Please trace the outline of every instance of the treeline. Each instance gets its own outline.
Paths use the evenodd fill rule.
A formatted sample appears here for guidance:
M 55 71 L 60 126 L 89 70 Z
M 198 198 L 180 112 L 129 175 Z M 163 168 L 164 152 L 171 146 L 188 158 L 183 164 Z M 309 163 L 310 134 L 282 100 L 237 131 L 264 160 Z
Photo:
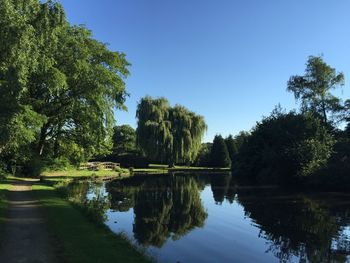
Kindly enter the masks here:
M 151 162 L 161 164 L 166 164 L 172 167 L 176 164 L 191 165 L 195 162 L 199 151 L 201 147 L 201 143 L 207 126 L 203 117 L 195 113 L 180 105 L 171 106 L 166 98 L 154 98 L 147 96 L 141 99 L 137 107 L 136 116 L 138 120 L 138 125 L 136 130 L 127 125 L 117 126 L 114 129 L 113 144 L 113 153 L 101 160 L 109 160 L 118 161 L 124 166 L 134 166 L 139 167 Z
M 293 93 L 300 106 L 299 111 L 285 112 L 278 106 L 269 116 L 258 122 L 245 139 L 232 163 L 232 171 L 239 178 L 250 182 L 263 183 L 275 183 L 279 184 L 312 186 L 318 188 L 346 189 L 350 184 L 350 139 L 349 135 L 350 127 L 350 100 L 343 102 L 330 91 L 344 84 L 344 77 L 342 73 L 337 73 L 335 69 L 326 64 L 321 57 L 310 56 L 307 62 L 304 76 L 292 76 L 288 82 L 287 90 Z M 345 124 L 345 130 L 338 129 Z
M 14 172 L 19 169 L 25 174 L 37 175 L 43 165 L 77 164 L 93 156 L 107 153 L 112 145 L 112 129 L 114 125 L 114 108 L 125 108 L 124 102 L 127 95 L 123 79 L 128 75 L 128 64 L 123 53 L 110 51 L 106 45 L 92 38 L 92 33 L 83 26 L 73 26 L 67 21 L 62 7 L 57 1 L 19 0 L 0 0 L 0 7 L 0 123 L 0 170 Z
M 322 57 L 316 57 L 310 56 L 307 62 L 304 76 L 292 76 L 288 82 L 287 90 L 293 93 L 300 105 L 300 109 L 288 112 L 277 106 L 269 116 L 265 117 L 248 132 L 241 132 L 235 136 L 230 135 L 224 139 L 221 135 L 216 135 L 212 143 L 200 144 L 206 126 L 203 118 L 194 114 L 181 106 L 170 107 L 168 102 L 165 98 L 155 99 L 148 97 L 141 99 L 138 107 L 138 127 L 135 132 L 131 127 L 125 128 L 131 134 L 133 149 L 141 155 L 146 156 L 149 162 L 162 163 L 171 165 L 178 164 L 211 167 L 231 167 L 233 174 L 242 181 L 246 181 L 250 183 L 269 184 L 307 185 L 322 188 L 344 188 L 350 185 L 350 100 L 343 102 L 330 91 L 344 84 L 344 76 L 325 63 Z M 122 140 L 114 140 L 115 145 L 123 145 Z M 127 153 L 126 145 L 123 151 Z

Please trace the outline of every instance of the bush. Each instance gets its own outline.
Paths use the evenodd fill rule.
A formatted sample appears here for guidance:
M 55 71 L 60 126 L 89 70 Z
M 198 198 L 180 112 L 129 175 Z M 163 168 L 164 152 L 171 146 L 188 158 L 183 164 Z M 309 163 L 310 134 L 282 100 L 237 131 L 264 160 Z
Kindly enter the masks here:
M 46 163 L 45 168 L 46 169 L 52 171 L 57 171 L 66 170 L 70 168 L 72 166 L 70 162 L 67 158 L 57 158 L 44 162 Z
M 28 177 L 39 177 L 40 175 L 43 171 L 45 166 L 45 162 L 38 157 L 33 157 L 26 162 L 24 164 L 21 168 L 21 171 L 15 173 L 21 173 L 23 176 Z
M 270 117 L 265 118 L 253 128 L 252 132 L 248 139 L 242 146 L 237 158 L 237 165 L 233 168 L 233 172 L 239 177 L 261 183 L 284 183 L 299 182 L 307 177 L 311 176 L 326 165 L 332 153 L 334 140 L 330 133 L 323 127 L 319 119 L 312 116 L 297 114 L 293 112 L 287 114 L 278 112 L 274 112 Z

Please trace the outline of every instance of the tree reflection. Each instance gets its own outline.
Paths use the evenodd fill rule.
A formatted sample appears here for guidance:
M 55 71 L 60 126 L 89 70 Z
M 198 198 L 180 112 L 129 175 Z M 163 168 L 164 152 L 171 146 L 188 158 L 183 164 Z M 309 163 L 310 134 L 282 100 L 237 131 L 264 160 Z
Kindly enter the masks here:
M 67 191 L 68 199 L 72 202 L 82 207 L 84 212 L 87 214 L 90 219 L 99 221 L 100 222 L 105 222 L 107 218 L 106 212 L 110 206 L 110 202 L 108 194 L 104 190 L 104 184 L 95 182 L 94 183 L 87 181 L 79 181 L 71 183 L 67 187 Z
M 175 240 L 197 227 L 202 227 L 207 217 L 207 213 L 204 208 L 200 198 L 200 191 L 197 180 L 193 177 L 189 176 L 159 176 L 146 180 L 142 178 L 127 180 L 109 186 L 112 194 L 112 200 L 113 208 L 120 211 L 132 206 L 134 207 L 135 219 L 133 226 L 134 236 L 142 245 L 147 246 L 151 245 L 161 247 L 169 237 Z M 124 187 L 121 187 L 123 183 Z
M 234 180 L 231 175 L 227 174 L 219 174 L 211 176 L 210 182 L 214 200 L 215 200 L 216 204 L 222 204 L 222 203 L 225 199 L 225 198 L 231 203 L 233 202 L 235 193 L 235 185 Z
M 330 200 L 308 195 L 299 195 L 299 196 L 283 194 L 274 195 L 265 193 L 259 194 L 245 191 L 238 194 L 238 200 L 244 207 L 246 215 L 250 217 L 260 229 L 260 237 L 264 238 L 270 242 L 270 247 L 268 251 L 273 253 L 281 262 L 289 262 L 293 256 L 298 257 L 300 262 L 347 262 L 347 255 L 350 255 L 348 236 L 341 233 L 343 226 L 350 223 L 349 210 L 349 203 L 346 205 L 336 205 L 343 199 L 338 199 Z

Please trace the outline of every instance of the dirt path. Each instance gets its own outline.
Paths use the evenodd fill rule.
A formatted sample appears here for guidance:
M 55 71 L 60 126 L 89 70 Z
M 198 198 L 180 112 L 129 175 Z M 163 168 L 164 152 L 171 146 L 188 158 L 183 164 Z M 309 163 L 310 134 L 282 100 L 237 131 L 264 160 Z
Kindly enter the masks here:
M 44 216 L 42 214 L 40 205 L 37 200 L 34 199 L 31 191 L 32 189 L 32 182 L 24 181 L 17 181 L 13 186 L 8 196 L 9 202 L 9 208 L 6 217 L 6 225 L 4 235 L 0 249 L 0 262 L 13 263 L 11 262 L 22 263 L 47 263 L 56 262 L 46 227 Z

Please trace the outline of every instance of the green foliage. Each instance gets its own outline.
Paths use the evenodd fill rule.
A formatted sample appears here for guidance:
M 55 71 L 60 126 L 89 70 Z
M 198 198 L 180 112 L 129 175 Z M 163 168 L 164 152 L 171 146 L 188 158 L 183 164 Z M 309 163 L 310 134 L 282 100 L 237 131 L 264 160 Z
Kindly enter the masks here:
M 311 175 L 327 164 L 327 162 L 332 153 L 334 142 L 332 135 L 325 129 L 318 118 L 315 118 L 310 115 L 303 115 L 292 112 L 288 113 L 283 113 L 276 111 L 269 117 L 265 118 L 254 127 L 248 139 L 242 146 L 238 156 L 238 163 L 234 170 L 240 177 L 264 183 L 285 183 Z
M 113 135 L 112 139 L 113 143 L 113 154 L 118 154 L 130 152 L 136 150 L 136 131 L 129 125 L 123 125 L 119 126 L 115 126 L 113 129 Z
M 0 2 L 0 91 L 2 95 L 0 99 L 0 157 L 13 164 L 24 164 L 31 158 L 37 155 L 44 159 L 65 157 L 75 163 L 88 158 L 93 155 L 107 153 L 111 147 L 112 128 L 114 123 L 114 109 L 118 108 L 125 109 L 124 102 L 127 95 L 123 79 L 128 75 L 128 64 L 124 54 L 108 50 L 107 46 L 92 38 L 91 32 L 83 26 L 71 26 L 67 21 L 62 7 L 57 1 L 21 0 L 15 1 L 5 0 Z
M 201 167 L 209 167 L 210 165 L 210 152 L 212 145 L 211 143 L 203 143 L 198 153 L 197 158 L 195 162 L 195 165 Z
M 238 153 L 237 145 L 236 144 L 233 137 L 231 136 L 233 135 L 229 135 L 226 139 L 225 137 L 225 142 L 229 155 L 231 161 L 233 162 L 233 161 L 236 157 Z
M 329 113 L 333 119 L 336 113 L 342 112 L 342 108 L 340 99 L 331 94 L 331 90 L 336 88 L 336 87 L 344 85 L 344 77 L 343 73 L 337 73 L 335 69 L 326 64 L 321 57 L 310 56 L 307 62 L 304 76 L 292 76 L 288 82 L 288 86 L 287 90 L 294 93 L 295 99 L 301 101 L 301 108 L 302 112 L 310 111 L 320 116 L 325 124 L 327 123 Z
M 189 163 L 194 162 L 200 148 L 203 135 L 207 128 L 203 117 L 196 114 L 179 105 L 170 108 L 169 102 L 164 98 L 154 99 L 150 97 L 146 97 L 141 99 L 137 109 L 138 127 L 136 131 L 137 135 L 137 142 L 141 149 L 145 152 L 146 156 L 155 161 L 163 163 L 167 162 L 171 165 L 178 163 Z
M 43 171 L 45 166 L 45 162 L 38 156 L 33 156 L 25 162 L 23 164 L 20 168 L 22 168 L 20 170 L 15 173 L 19 174 L 20 173 L 26 176 L 31 177 L 39 177 Z
M 230 167 L 231 163 L 230 157 L 227 148 L 225 141 L 221 135 L 216 135 L 214 138 L 213 143 L 210 154 L 210 160 L 211 166 L 216 167 Z

